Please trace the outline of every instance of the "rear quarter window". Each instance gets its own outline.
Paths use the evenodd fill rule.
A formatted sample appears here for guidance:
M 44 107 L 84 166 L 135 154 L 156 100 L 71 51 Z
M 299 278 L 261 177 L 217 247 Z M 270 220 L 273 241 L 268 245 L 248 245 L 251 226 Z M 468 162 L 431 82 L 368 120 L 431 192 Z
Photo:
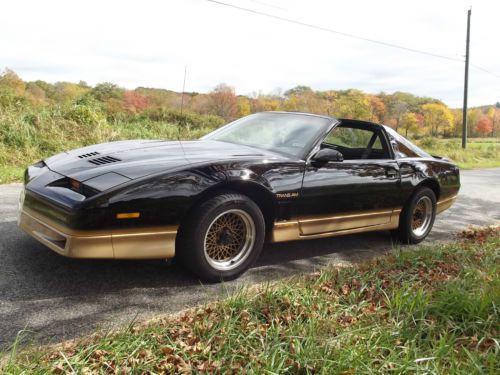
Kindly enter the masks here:
M 420 157 L 431 158 L 432 156 L 421 149 L 400 135 L 395 131 L 387 126 L 384 127 L 390 139 L 392 147 L 396 156 L 399 158 L 409 158 Z

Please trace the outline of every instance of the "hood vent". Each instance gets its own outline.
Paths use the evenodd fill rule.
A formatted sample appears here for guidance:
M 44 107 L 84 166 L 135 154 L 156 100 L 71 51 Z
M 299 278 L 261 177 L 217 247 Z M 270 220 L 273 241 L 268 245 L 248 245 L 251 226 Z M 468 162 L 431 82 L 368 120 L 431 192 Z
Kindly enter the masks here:
M 99 155 L 99 152 L 90 152 L 90 153 L 79 155 L 78 158 L 82 159 L 94 156 Z
M 104 156 L 106 157 L 101 157 L 90 160 L 87 161 L 95 165 L 100 165 L 112 163 L 116 162 L 121 161 L 120 159 L 110 156 Z

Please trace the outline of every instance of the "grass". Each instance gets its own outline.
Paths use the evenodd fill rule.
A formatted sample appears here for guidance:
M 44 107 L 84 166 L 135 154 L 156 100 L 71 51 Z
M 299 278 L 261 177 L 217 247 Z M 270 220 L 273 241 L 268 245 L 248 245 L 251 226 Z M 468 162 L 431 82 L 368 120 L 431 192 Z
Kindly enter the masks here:
M 22 180 L 24 171 L 24 167 L 11 166 L 7 165 L 2 165 L 4 166 L 0 166 L 0 184 L 2 184 L 14 182 L 18 182 Z
M 460 139 L 455 138 L 453 139 L 425 139 L 417 143 L 428 152 L 434 155 L 445 156 L 457 163 L 461 169 L 487 168 L 500 167 L 500 138 L 469 138 L 466 150 L 462 149 Z
M 416 250 L 396 251 L 391 255 L 352 267 L 340 268 L 329 267 L 311 275 L 296 277 L 250 290 L 244 290 L 231 298 L 185 311 L 178 316 L 161 318 L 147 323 L 132 325 L 114 333 L 97 333 L 89 337 L 57 346 L 13 352 L 3 370 L 5 374 L 80 373 L 194 373 L 340 374 L 425 373 L 498 374 L 500 370 L 500 241 L 498 229 L 468 231 L 464 239 L 451 244 L 422 247 Z
M 19 111 L 0 109 L 0 183 L 21 181 L 25 167 L 41 159 L 63 151 L 94 144 L 126 139 L 196 139 L 220 126 L 224 121 L 214 116 L 207 116 L 187 113 L 180 115 L 174 111 L 157 111 L 150 114 L 151 118 L 144 115 L 131 116 L 126 120 L 108 121 L 101 112 L 84 106 L 78 106 L 67 108 L 53 107 L 49 108 L 35 109 L 31 112 L 24 108 Z

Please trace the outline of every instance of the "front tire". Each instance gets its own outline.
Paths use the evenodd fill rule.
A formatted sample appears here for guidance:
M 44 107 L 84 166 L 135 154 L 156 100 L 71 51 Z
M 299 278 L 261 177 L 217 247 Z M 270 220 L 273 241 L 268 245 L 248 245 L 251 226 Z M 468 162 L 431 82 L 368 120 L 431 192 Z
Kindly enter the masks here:
M 434 223 L 436 212 L 436 198 L 435 194 L 430 188 L 422 187 L 417 190 L 411 197 L 401 213 L 398 231 L 398 237 L 403 243 L 418 244 L 424 240 L 432 229 Z
M 242 274 L 256 261 L 262 249 L 265 235 L 265 223 L 262 213 L 259 208 L 254 202 L 244 195 L 232 193 L 226 193 L 214 197 L 201 205 L 183 224 L 180 229 L 178 245 L 179 249 L 178 254 L 184 266 L 203 280 L 211 282 L 234 279 Z

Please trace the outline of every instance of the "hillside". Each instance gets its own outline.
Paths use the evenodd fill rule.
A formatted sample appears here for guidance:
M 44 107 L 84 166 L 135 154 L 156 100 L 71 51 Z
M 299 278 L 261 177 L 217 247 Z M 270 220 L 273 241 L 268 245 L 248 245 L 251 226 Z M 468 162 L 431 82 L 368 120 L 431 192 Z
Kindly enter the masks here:
M 370 94 L 355 89 L 343 90 L 315 91 L 305 86 L 298 86 L 282 93 L 260 94 L 252 97 L 237 95 L 232 87 L 221 83 L 210 93 L 188 93 L 184 95 L 170 90 L 139 87 L 134 90 L 127 90 L 106 82 L 92 87 L 81 80 L 78 84 L 67 82 L 48 83 L 43 81 L 24 82 L 14 71 L 7 69 L 0 75 L 0 176 L 0 183 L 20 179 L 23 167 L 49 155 L 68 149 L 96 143 L 135 138 L 192 139 L 197 138 L 233 119 L 260 111 L 277 110 L 311 112 L 345 118 L 354 118 L 385 123 L 404 135 L 417 140 L 431 151 L 440 154 L 444 153 L 469 167 L 480 166 L 494 166 L 500 163 L 498 144 L 494 142 L 500 133 L 500 105 L 475 108 L 469 111 L 469 137 L 483 137 L 481 144 L 464 153 L 457 153 L 457 141 L 438 142 L 437 138 L 452 138 L 461 135 L 462 115 L 460 110 L 449 108 L 437 99 L 416 96 L 405 92 Z

